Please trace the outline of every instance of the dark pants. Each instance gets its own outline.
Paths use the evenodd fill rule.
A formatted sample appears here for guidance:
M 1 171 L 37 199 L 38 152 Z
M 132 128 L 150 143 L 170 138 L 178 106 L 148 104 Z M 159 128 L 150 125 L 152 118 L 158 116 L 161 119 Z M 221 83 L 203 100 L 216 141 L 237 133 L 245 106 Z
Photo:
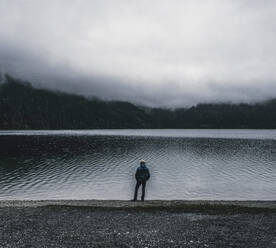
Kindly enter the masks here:
M 142 194 L 141 199 L 143 202 L 145 195 L 145 193 L 146 181 L 137 181 L 135 188 L 134 200 L 137 200 L 137 196 L 138 190 L 141 184 L 142 184 Z

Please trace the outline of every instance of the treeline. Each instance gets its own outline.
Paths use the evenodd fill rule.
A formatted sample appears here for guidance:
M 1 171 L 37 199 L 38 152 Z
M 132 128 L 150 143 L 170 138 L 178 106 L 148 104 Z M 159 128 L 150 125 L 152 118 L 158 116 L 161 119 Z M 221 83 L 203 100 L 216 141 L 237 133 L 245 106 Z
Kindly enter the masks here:
M 189 108 L 183 108 L 172 110 L 158 108 L 146 109 L 127 102 L 113 101 L 107 102 L 97 99 L 88 99 L 84 97 L 76 95 L 42 89 L 33 88 L 30 83 L 15 79 L 10 76 L 6 75 L 4 81 L 0 85 L 0 129 L 94 129 L 129 128 L 254 128 L 259 129 L 264 128 L 276 128 L 276 99 L 268 101 L 264 103 L 252 104 L 202 104 Z
M 125 102 L 106 102 L 96 99 L 89 100 L 84 97 L 76 95 L 42 89 L 33 88 L 30 83 L 18 80 L 6 75 L 5 82 L 0 85 L 0 129 L 86 129 L 109 128 L 148 128 L 150 121 L 149 117 L 144 111 L 132 104 Z

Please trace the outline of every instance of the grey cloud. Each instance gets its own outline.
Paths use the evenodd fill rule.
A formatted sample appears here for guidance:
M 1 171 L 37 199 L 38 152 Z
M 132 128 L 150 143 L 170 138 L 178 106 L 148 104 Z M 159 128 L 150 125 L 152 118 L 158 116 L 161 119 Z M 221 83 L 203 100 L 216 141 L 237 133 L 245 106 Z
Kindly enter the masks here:
M 276 51 L 274 47 L 276 43 L 276 1 L 238 0 L 229 1 L 225 0 L 186 1 L 174 0 L 147 1 L 121 0 L 90 1 L 84 0 L 68 1 L 64 0 L 50 1 L 35 0 L 21 1 L 0 0 L 1 17 L 0 22 L 0 70 L 32 82 L 38 87 L 44 87 L 104 98 L 131 101 L 136 103 L 154 106 L 172 107 L 187 106 L 202 102 L 224 101 L 237 102 L 253 102 L 276 97 Z

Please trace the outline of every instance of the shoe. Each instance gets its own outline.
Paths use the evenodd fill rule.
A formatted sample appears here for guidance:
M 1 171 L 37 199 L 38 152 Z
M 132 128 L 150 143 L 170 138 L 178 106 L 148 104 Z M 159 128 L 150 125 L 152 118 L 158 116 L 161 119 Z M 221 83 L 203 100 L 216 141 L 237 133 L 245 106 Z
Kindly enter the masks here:
M 138 201 L 136 199 L 132 199 L 131 202 L 133 202 Z

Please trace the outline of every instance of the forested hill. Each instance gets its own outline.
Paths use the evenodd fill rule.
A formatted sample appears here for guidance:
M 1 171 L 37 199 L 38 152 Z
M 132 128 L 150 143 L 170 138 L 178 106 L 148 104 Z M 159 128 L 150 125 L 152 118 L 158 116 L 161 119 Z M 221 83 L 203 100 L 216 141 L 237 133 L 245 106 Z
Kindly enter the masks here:
M 88 99 L 81 96 L 42 89 L 33 88 L 31 84 L 6 76 L 5 81 L 0 84 L 0 129 L 83 129 L 128 128 L 258 128 L 276 128 L 276 99 L 265 102 L 252 105 L 246 104 L 202 104 L 186 109 L 180 109 L 172 110 L 143 108 L 127 102 L 113 101 L 107 102 L 96 99 Z

